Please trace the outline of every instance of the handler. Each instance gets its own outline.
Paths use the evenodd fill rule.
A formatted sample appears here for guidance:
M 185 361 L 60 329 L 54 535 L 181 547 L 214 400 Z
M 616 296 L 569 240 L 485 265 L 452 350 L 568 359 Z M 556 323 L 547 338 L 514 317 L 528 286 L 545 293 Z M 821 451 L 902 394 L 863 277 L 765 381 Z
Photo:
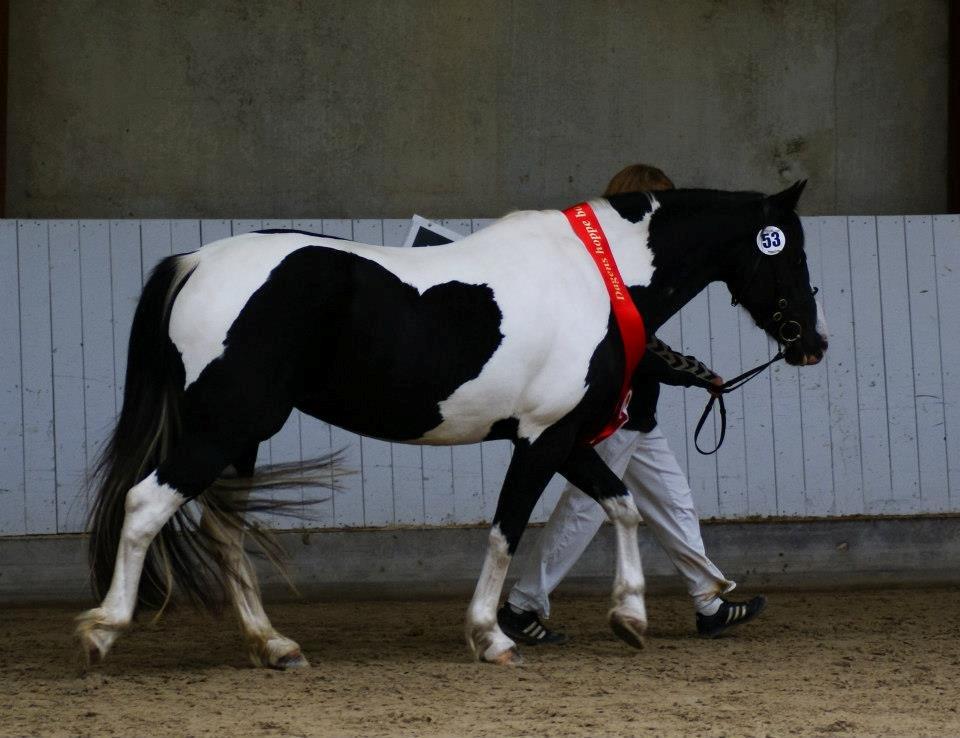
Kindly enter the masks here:
M 600 456 L 630 489 L 642 517 L 685 580 L 696 609 L 696 627 L 701 636 L 714 637 L 759 615 L 767 601 L 762 595 L 745 602 L 734 602 L 721 597 L 736 587 L 706 555 L 690 487 L 655 418 L 660 383 L 708 388 L 722 384 L 722 379 L 694 358 L 681 356 L 655 338 L 649 343 L 635 375 L 627 425 L 595 447 Z M 549 629 L 542 622 L 550 613 L 549 595 L 570 570 L 606 519 L 604 508 L 577 488 L 568 484 L 529 558 L 524 571 L 497 615 L 502 631 L 514 640 L 528 645 L 564 643 L 567 639 L 564 633 Z M 615 174 L 603 196 L 632 192 L 673 189 L 674 185 L 661 169 L 636 163 Z

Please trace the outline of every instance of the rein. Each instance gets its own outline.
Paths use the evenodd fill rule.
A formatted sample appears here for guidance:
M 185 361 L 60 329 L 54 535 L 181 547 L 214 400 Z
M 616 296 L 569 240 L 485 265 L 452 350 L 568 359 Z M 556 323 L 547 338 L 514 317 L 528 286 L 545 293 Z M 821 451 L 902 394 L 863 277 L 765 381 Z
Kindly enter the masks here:
M 785 357 L 781 348 L 772 359 L 755 367 L 720 385 L 711 390 L 713 393 L 704 410 L 695 429 L 694 439 L 696 450 L 703 455 L 711 455 L 717 452 L 724 442 L 726 429 L 726 413 L 723 395 L 741 387 L 773 364 Z M 720 428 L 720 437 L 714 449 L 710 451 L 703 450 L 699 445 L 698 439 L 704 425 L 716 403 L 719 407 L 721 423 Z

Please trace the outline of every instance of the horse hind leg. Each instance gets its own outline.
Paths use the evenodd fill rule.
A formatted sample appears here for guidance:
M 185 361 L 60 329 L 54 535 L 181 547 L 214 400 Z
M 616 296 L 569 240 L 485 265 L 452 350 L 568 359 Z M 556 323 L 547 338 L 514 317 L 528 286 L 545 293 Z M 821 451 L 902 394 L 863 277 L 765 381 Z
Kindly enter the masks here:
M 240 521 L 234 515 L 224 515 L 215 505 L 207 504 L 204 509 L 201 524 L 202 529 L 215 543 L 216 553 L 228 595 L 238 619 L 250 660 L 255 666 L 280 669 L 309 667 L 309 663 L 296 642 L 278 632 L 272 625 L 263 607 L 257 575 L 244 548 L 244 531 Z M 253 476 L 256 455 L 256 446 L 233 465 L 239 481 Z M 250 496 L 250 485 L 232 491 L 232 499 L 241 504 Z M 207 494 L 217 495 L 216 490 Z
M 110 587 L 101 605 L 78 616 L 76 631 L 88 663 L 97 663 L 104 658 L 122 631 L 130 625 L 138 597 L 139 583 L 148 549 L 155 536 L 186 500 L 177 490 L 159 481 L 156 470 L 130 489 L 125 498 L 123 523 Z
M 224 433 L 217 436 L 187 431 L 160 466 L 125 494 L 123 521 L 110 586 L 101 605 L 78 615 L 76 633 L 89 663 L 97 663 L 105 657 L 121 632 L 130 626 L 138 599 L 141 577 L 151 544 L 161 530 L 185 502 L 198 496 L 211 486 L 237 453 Z M 166 542 L 169 553 L 176 553 L 181 561 L 189 559 L 193 549 L 185 539 L 192 534 L 184 530 L 180 536 L 172 536 Z M 200 572 L 194 578 L 191 571 L 178 571 L 178 583 L 196 593 L 205 593 Z M 167 557 L 160 557 L 159 562 L 169 587 L 174 577 Z

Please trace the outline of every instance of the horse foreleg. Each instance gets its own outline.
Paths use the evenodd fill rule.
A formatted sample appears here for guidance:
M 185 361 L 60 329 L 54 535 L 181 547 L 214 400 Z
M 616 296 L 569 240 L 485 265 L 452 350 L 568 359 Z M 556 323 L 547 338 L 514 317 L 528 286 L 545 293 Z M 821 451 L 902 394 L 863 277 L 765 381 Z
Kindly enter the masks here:
M 579 447 L 571 455 L 560 472 L 573 484 L 598 501 L 607 513 L 614 525 L 617 551 L 616 568 L 609 621 L 615 634 L 633 647 L 642 648 L 644 644 L 643 637 L 647 627 L 647 618 L 644 600 L 645 584 L 640 555 L 637 530 L 640 520 L 639 512 L 633 499 L 621 481 L 609 468 L 592 447 Z
M 608 616 L 611 627 L 616 635 L 635 648 L 644 648 L 643 637 L 647 627 L 647 618 L 644 599 L 645 583 L 639 550 L 638 537 L 639 512 L 631 495 L 627 493 L 618 496 L 603 498 L 599 501 L 614 524 L 617 550 L 616 569 L 612 597 L 612 606 Z
M 499 523 L 495 523 L 490 531 L 486 556 L 476 588 L 467 613 L 466 624 L 466 636 L 468 644 L 477 659 L 495 664 L 520 664 L 521 659 L 515 643 L 503 633 L 497 622 L 497 609 L 504 582 L 511 558 L 506 537 L 501 531 Z
M 535 505 L 560 462 L 567 454 L 572 443 L 572 435 L 555 429 L 544 434 L 532 445 L 522 440 L 517 443 L 507 472 L 490 533 L 487 553 L 472 601 L 468 609 L 466 621 L 466 635 L 469 646 L 479 660 L 497 664 L 519 664 L 521 659 L 515 643 L 503 633 L 497 622 L 497 608 L 508 568 Z
M 201 523 L 203 530 L 215 541 L 227 592 L 238 618 L 243 638 L 247 648 L 249 657 L 255 666 L 282 669 L 310 666 L 308 660 L 304 657 L 298 644 L 280 633 L 273 627 L 264 609 L 256 573 L 243 546 L 244 531 L 234 522 L 226 520 L 208 506 L 204 511 Z
M 152 540 L 185 501 L 184 497 L 174 489 L 158 482 L 155 472 L 129 490 L 125 499 L 125 512 L 112 580 L 106 596 L 100 606 L 82 613 L 77 619 L 77 635 L 89 663 L 96 663 L 105 657 L 122 630 L 128 627 L 132 619 L 136 603 L 140 579 L 146 554 Z

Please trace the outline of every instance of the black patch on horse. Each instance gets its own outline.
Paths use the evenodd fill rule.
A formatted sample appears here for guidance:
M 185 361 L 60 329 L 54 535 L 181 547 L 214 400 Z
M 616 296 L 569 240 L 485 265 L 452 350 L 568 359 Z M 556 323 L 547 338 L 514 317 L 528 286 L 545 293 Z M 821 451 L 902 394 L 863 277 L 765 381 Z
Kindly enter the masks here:
M 608 197 L 610 203 L 620 216 L 632 223 L 637 223 L 652 211 L 652 203 L 650 195 L 644 192 L 638 192 L 615 195 Z
M 353 253 L 310 245 L 291 253 L 273 270 L 265 283 L 253 294 L 227 333 L 224 355 L 207 366 L 187 394 L 216 394 L 223 381 L 251 388 L 247 394 L 257 399 L 256 413 L 268 426 L 282 425 L 291 405 L 333 424 L 364 435 L 398 441 L 418 439 L 443 421 L 438 405 L 463 384 L 477 377 L 502 342 L 501 313 L 489 286 L 449 281 L 420 292 L 380 265 Z

